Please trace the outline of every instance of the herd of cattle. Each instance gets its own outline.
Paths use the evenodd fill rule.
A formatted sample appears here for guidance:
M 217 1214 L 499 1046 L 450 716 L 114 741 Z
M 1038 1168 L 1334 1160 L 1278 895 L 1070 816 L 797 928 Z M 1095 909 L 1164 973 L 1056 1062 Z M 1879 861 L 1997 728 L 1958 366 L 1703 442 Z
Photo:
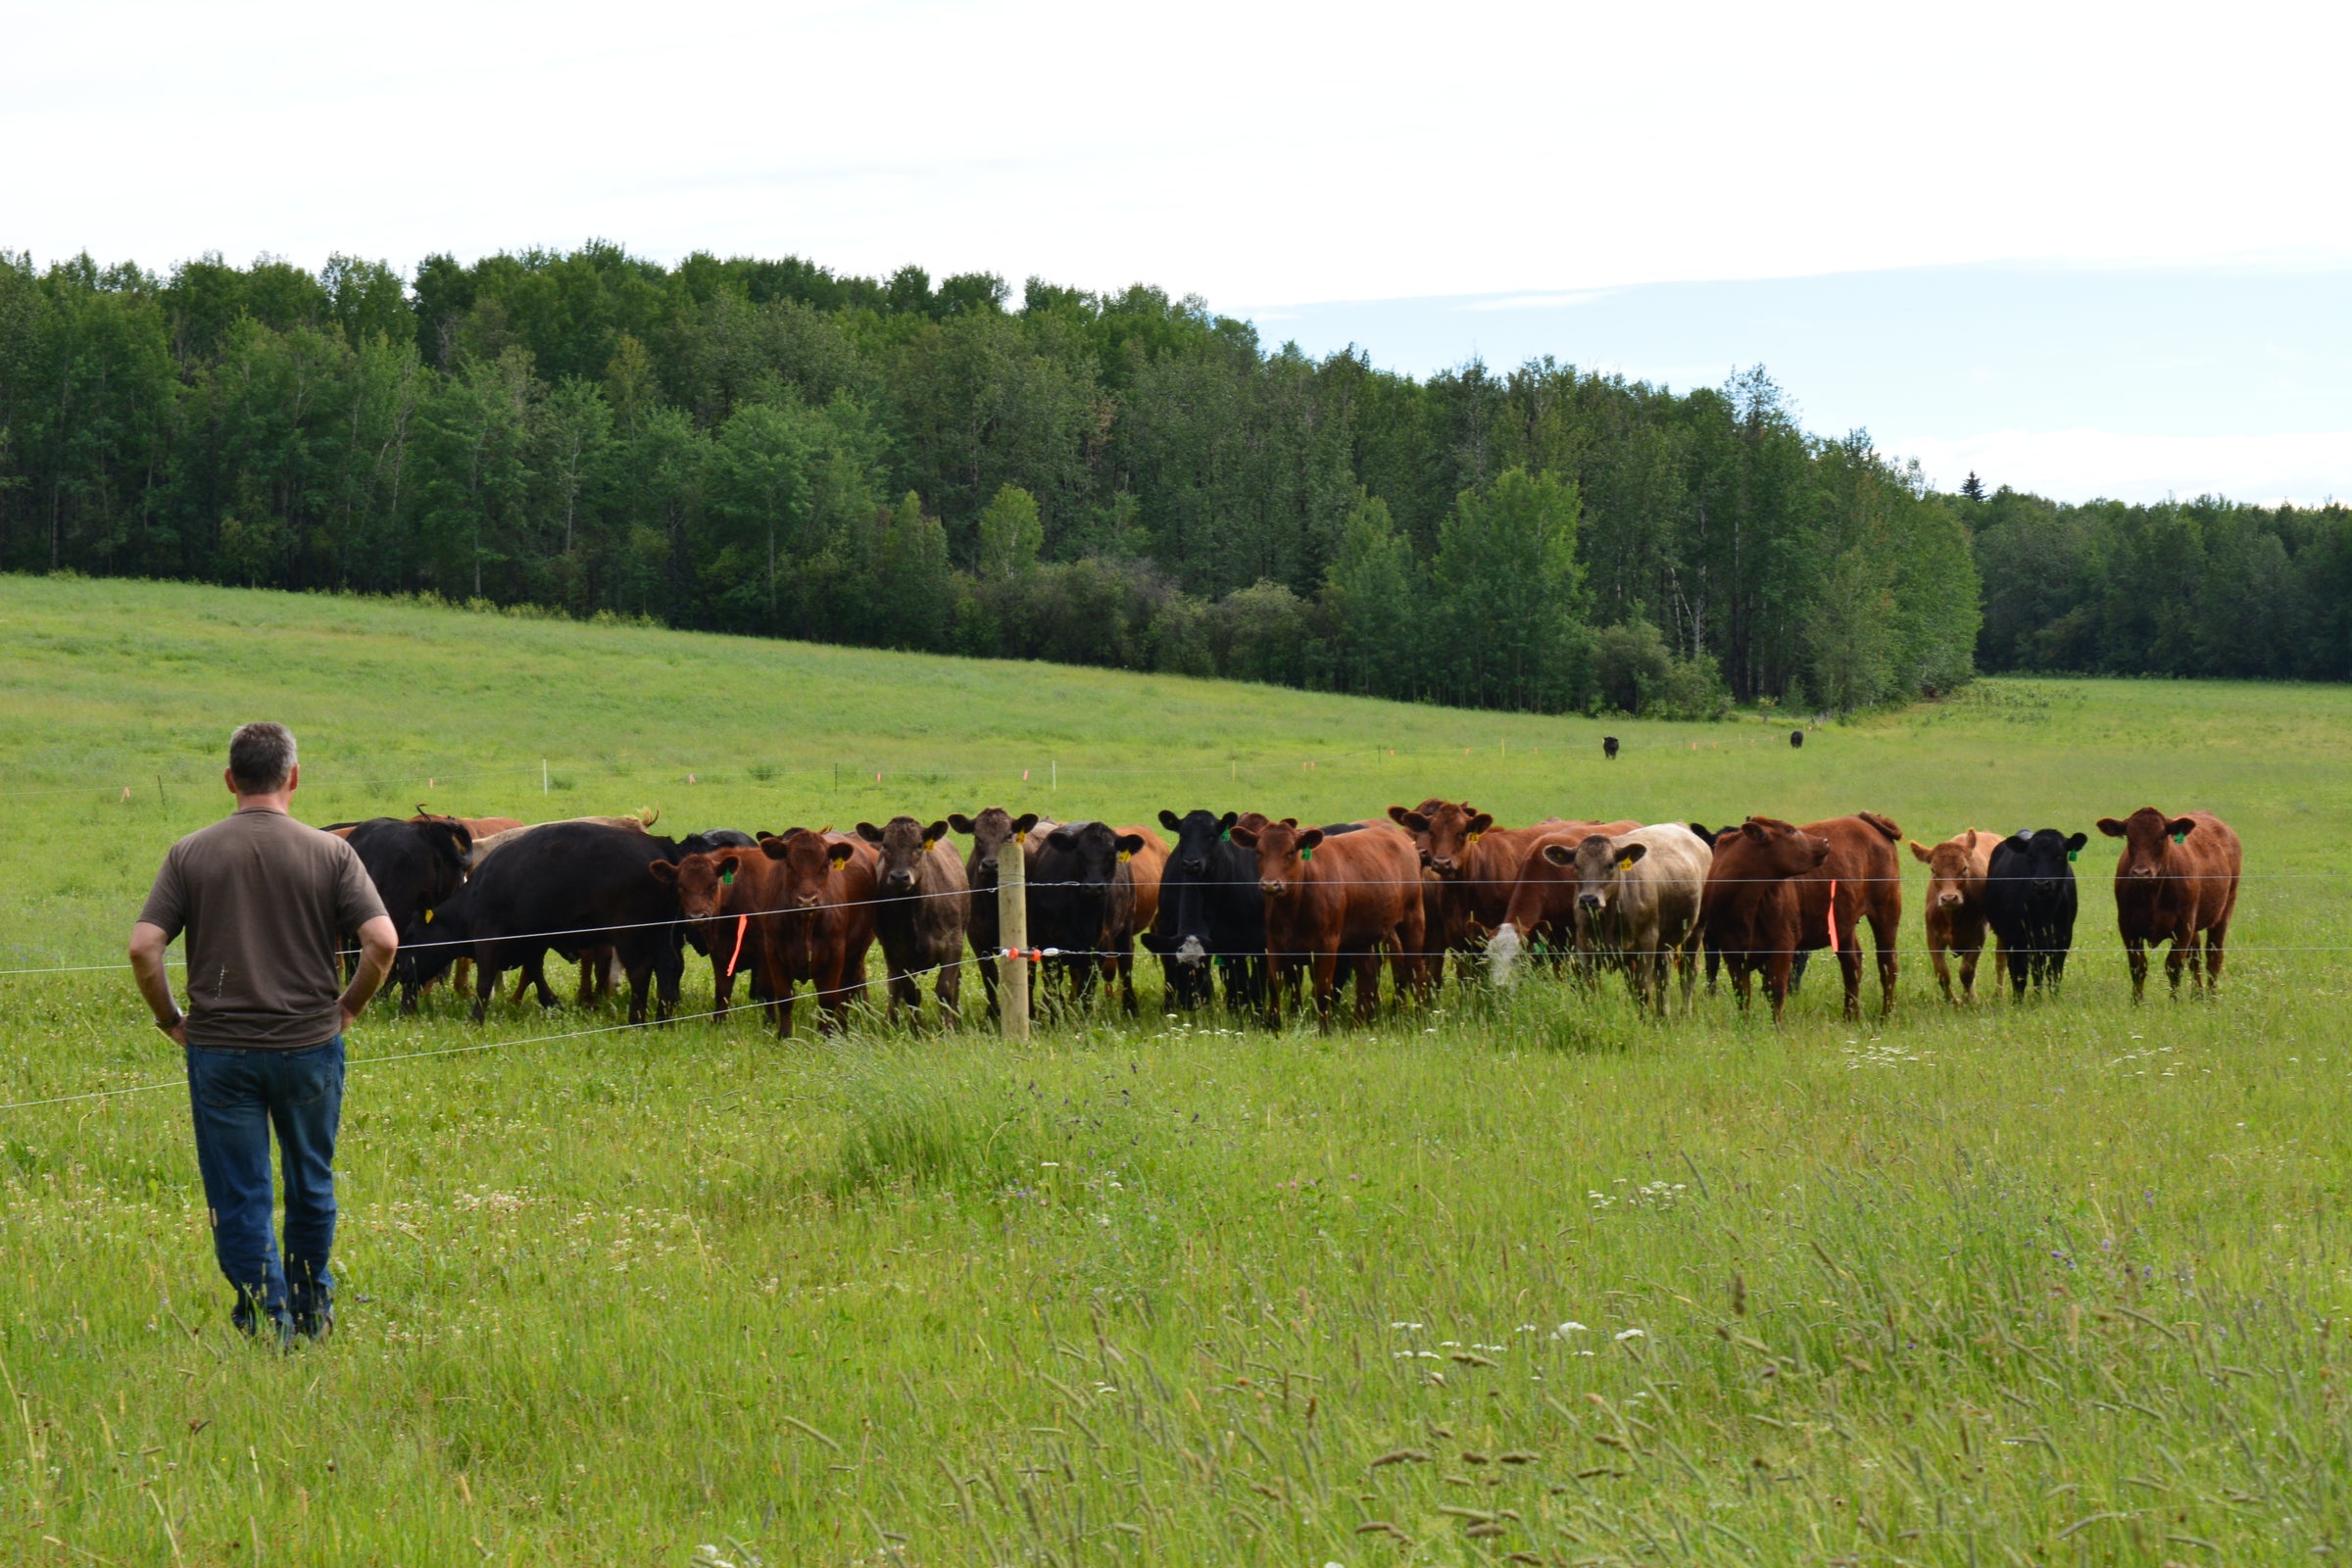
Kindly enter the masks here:
M 1308 826 L 1252 812 L 1160 811 L 1161 828 L 1047 820 L 995 808 L 925 824 L 907 815 L 854 830 L 705 831 L 677 840 L 652 832 L 652 814 L 536 823 L 419 814 L 334 826 L 360 854 L 402 935 L 403 1010 L 443 975 L 473 990 L 477 1022 L 509 970 L 553 1006 L 543 964 L 551 952 L 581 965 L 581 1001 L 593 1001 L 626 973 L 633 1024 L 674 1008 L 688 947 L 710 959 L 717 1014 L 725 1015 L 739 974 L 788 1036 L 797 987 L 811 986 L 821 1028 L 840 1028 L 864 995 L 869 949 L 883 948 L 889 1017 L 922 1008 L 918 982 L 929 978 L 943 1019 L 958 1017 L 966 945 L 978 956 L 990 1016 L 997 1014 L 1001 854 L 1009 841 L 1023 845 L 1028 961 L 1047 1010 L 1086 1007 L 1099 980 L 1134 1012 L 1137 944 L 1160 960 L 1166 1006 L 1189 1010 L 1216 1001 L 1273 1023 L 1308 997 L 1327 1027 L 1337 990 L 1352 978 L 1359 1017 L 1374 1013 L 1384 962 L 1396 999 L 1430 1000 L 1452 960 L 1457 986 L 1481 967 L 1502 982 L 1528 957 L 1621 969 L 1643 1005 L 1667 1012 L 1674 970 L 1687 1010 L 1702 958 L 1711 991 L 1720 961 L 1742 1007 L 1759 973 L 1777 1020 L 1810 955 L 1827 949 L 1840 964 L 1846 1016 L 1859 1015 L 1863 924 L 1869 924 L 1885 1011 L 1893 1007 L 1902 901 L 1901 829 L 1875 811 L 1799 825 L 1757 815 L 1732 826 L 1552 819 L 1508 829 L 1467 804 L 1434 799 L 1373 818 Z M 2046 828 L 2003 837 L 1972 830 L 1909 852 L 1928 866 L 1926 938 L 1942 995 L 1970 999 L 1988 934 L 2015 995 L 2061 983 L 2078 914 L 2074 862 L 2087 836 Z M 2096 826 L 2123 843 L 2113 890 L 2135 1001 L 2143 994 L 2149 945 L 2168 943 L 2167 973 L 2176 996 L 2184 968 L 2195 991 L 2218 985 L 2242 864 L 2238 837 L 2212 813 L 2141 809 Z

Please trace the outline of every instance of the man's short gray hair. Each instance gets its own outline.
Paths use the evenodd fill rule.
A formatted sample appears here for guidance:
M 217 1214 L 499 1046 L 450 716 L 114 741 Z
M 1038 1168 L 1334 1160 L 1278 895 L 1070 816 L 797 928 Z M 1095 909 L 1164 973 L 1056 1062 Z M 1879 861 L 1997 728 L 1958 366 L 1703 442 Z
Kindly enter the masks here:
M 284 725 L 270 721 L 255 721 L 240 726 L 231 735 L 229 749 L 229 770 L 243 794 L 271 793 L 284 785 L 298 760 L 295 738 Z

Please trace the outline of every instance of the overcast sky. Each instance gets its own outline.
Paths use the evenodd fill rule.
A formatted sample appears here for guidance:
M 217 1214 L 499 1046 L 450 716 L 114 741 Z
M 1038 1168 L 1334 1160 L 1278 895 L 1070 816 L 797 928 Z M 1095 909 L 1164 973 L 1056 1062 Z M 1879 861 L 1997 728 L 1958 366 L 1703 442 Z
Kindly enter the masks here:
M 318 263 L 336 249 L 394 261 L 609 237 L 663 261 L 696 249 L 804 255 L 845 271 L 986 270 L 1102 288 L 1147 279 L 1322 349 L 1360 340 L 1378 363 L 1422 371 L 1475 350 L 1501 364 L 1535 351 L 1686 384 L 1763 359 L 1819 430 L 1863 425 L 1950 483 L 1957 464 L 2059 494 L 2352 495 L 2352 204 L 2344 201 L 2341 78 L 2352 11 L 2313 6 L 1972 5 L 1114 6 L 1041 4 L 192 6 L 0 3 L 0 243 L 46 261 L 82 250 L 159 268 L 203 251 Z

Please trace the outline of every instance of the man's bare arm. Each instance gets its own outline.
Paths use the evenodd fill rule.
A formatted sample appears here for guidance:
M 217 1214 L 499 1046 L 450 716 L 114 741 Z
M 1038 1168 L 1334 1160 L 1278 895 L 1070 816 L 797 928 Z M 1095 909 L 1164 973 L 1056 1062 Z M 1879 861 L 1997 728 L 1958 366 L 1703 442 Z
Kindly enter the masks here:
M 138 989 L 151 1009 L 156 1022 L 176 1044 L 186 1045 L 185 1020 L 172 994 L 165 962 L 165 953 L 171 939 L 162 928 L 144 921 L 135 922 L 128 946 L 128 956 Z
M 399 947 L 396 929 L 388 916 L 377 915 L 360 927 L 361 958 L 350 985 L 339 1000 L 343 1028 L 349 1028 L 386 979 Z

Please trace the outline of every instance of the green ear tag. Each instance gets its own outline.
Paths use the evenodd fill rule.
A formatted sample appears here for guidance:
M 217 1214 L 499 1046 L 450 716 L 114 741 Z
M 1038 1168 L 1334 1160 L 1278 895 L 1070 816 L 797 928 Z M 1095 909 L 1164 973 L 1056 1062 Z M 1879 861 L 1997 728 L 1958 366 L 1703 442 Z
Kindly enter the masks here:
M 2177 845 L 2183 845 L 2187 835 L 2185 831 L 2173 835 L 2173 842 Z
M 720 879 L 723 885 L 732 886 L 735 880 L 734 873 L 730 872 L 723 875 Z
M 1231 838 L 1230 829 L 1221 831 L 1220 836 L 1220 842 L 1230 842 Z
M 2067 855 L 2067 859 L 2071 864 L 2078 860 L 2079 851 L 2070 850 Z
M 1310 848 L 1300 850 L 1299 859 L 1303 862 L 1311 861 L 1313 858 L 1313 850 Z

